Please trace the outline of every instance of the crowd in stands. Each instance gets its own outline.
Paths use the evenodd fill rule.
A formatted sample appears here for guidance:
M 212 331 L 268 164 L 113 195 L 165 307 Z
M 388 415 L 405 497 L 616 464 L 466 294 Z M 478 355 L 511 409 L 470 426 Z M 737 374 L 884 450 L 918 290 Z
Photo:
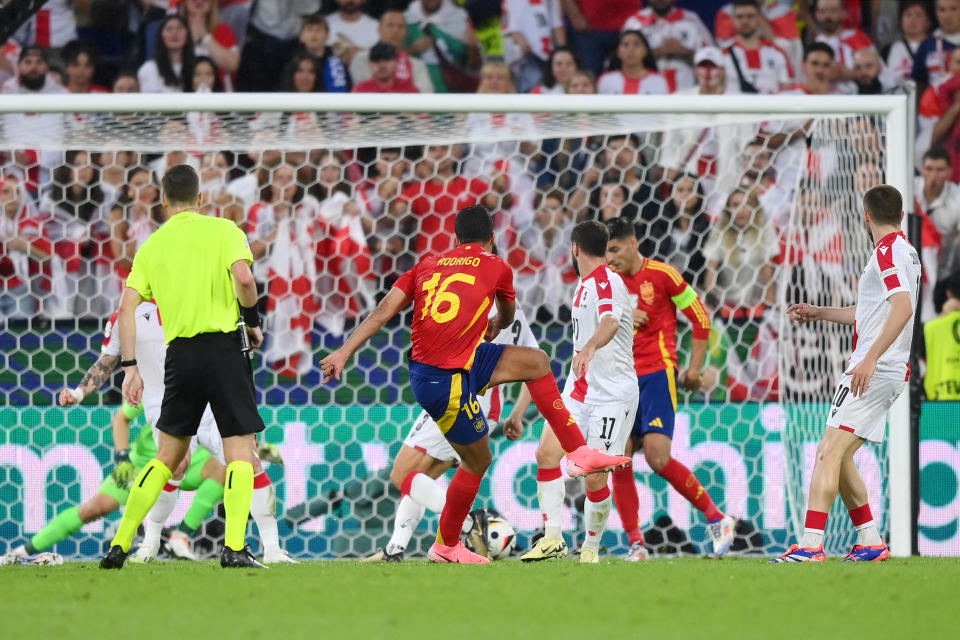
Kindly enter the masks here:
M 777 273 L 789 268 L 790 280 L 837 303 L 851 301 L 856 277 L 842 260 L 843 245 L 863 230 L 846 228 L 834 211 L 859 211 L 858 195 L 882 181 L 883 147 L 875 122 L 867 117 L 848 121 L 827 152 L 810 153 L 811 122 L 791 121 L 573 139 L 300 152 L 224 150 L 216 153 L 52 152 L 0 148 L 0 313 L 5 318 L 100 318 L 111 313 L 138 246 L 164 221 L 158 183 L 165 167 L 187 162 L 201 171 L 205 212 L 233 219 L 248 234 L 266 311 L 267 362 L 283 375 L 295 376 L 311 368 L 311 332 L 318 328 L 337 334 L 374 305 L 379 293 L 420 256 L 453 247 L 452 218 L 459 207 L 480 202 L 496 213 L 499 249 L 516 271 L 519 304 L 540 321 L 563 320 L 575 277 L 569 257 L 569 232 L 578 219 L 626 216 L 637 222 L 643 254 L 672 263 L 702 294 L 718 322 L 710 352 L 729 359 L 721 385 L 730 397 L 762 399 L 776 396 L 776 355 L 768 347 Z M 0 48 L 0 95 L 107 92 L 229 92 L 233 91 L 675 94 L 875 94 L 900 92 L 909 79 L 918 84 L 915 208 L 924 221 L 925 321 L 941 312 L 949 276 L 960 267 L 960 1 L 770 0 L 697 1 L 693 0 L 271 0 L 103 0 L 98 3 L 50 0 Z M 311 113 L 266 113 L 253 120 L 254 132 L 295 132 L 317 116 Z M 57 115 L 3 115 L 4 131 L 57 129 Z M 473 128 L 509 127 L 512 115 L 474 114 Z M 210 122 L 170 119 L 163 127 L 187 127 L 201 139 Z M 795 237 L 785 237 L 791 210 L 799 211 L 805 228 Z M 854 158 L 854 167 L 840 167 L 839 156 Z

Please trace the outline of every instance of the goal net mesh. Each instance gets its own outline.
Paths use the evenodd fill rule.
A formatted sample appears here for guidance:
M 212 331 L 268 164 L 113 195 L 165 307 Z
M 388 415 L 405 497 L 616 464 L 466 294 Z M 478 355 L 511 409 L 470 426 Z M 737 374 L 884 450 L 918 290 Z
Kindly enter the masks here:
M 883 180 L 885 123 L 882 117 L 769 115 L 389 114 L 267 112 L 165 114 L 9 114 L 0 116 L 0 174 L 2 181 L 0 277 L 0 553 L 29 539 L 59 512 L 91 498 L 112 469 L 111 417 L 119 408 L 119 373 L 77 407 L 58 407 L 59 391 L 76 386 L 101 352 L 104 322 L 115 308 L 134 253 L 161 221 L 158 183 L 166 167 L 187 162 L 201 171 L 204 213 L 231 218 L 246 232 L 255 255 L 267 343 L 254 357 L 254 377 L 268 442 L 277 445 L 285 463 L 266 465 L 276 487 L 281 539 L 290 554 L 303 557 L 358 557 L 385 545 L 399 493 L 390 479 L 391 462 L 419 412 L 407 383 L 408 317 L 401 314 L 356 355 L 340 385 L 322 384 L 318 364 L 421 255 L 453 247 L 453 216 L 459 207 L 481 202 L 495 213 L 497 249 L 514 270 L 518 301 L 562 385 L 572 358 L 568 311 L 576 278 L 570 259 L 570 231 L 578 220 L 627 216 L 635 220 L 642 254 L 674 265 L 700 294 L 713 318 L 702 392 L 681 391 L 672 455 L 693 470 L 720 508 L 742 520 L 734 552 L 777 553 L 802 529 L 806 490 L 835 381 L 850 351 L 853 332 L 842 326 L 789 326 L 781 312 L 788 303 L 851 304 L 871 245 L 862 222 L 861 194 Z M 531 409 L 524 438 L 508 442 L 494 428 L 494 458 L 476 505 L 494 507 L 517 529 L 523 549 L 542 524 L 536 501 L 536 442 L 545 424 Z M 655 554 L 702 553 L 710 550 L 704 519 L 637 455 L 634 464 L 647 543 Z M 859 455 L 880 529 L 886 531 L 886 450 L 868 445 Z M 69 557 L 88 557 L 100 553 L 120 512 L 85 527 L 54 550 Z M 564 524 L 573 542 L 582 539 L 583 482 L 569 481 Z M 193 539 L 199 553 L 214 553 L 223 533 L 218 507 Z M 846 514 L 834 512 L 827 540 L 838 552 L 854 540 Z M 602 544 L 611 553 L 626 551 L 626 539 L 615 510 Z M 438 514 L 427 513 L 409 550 L 424 550 L 434 535 Z M 689 360 L 691 331 L 681 314 L 678 345 L 681 371 Z M 184 491 L 168 525 L 179 524 L 194 497 Z M 504 389 L 508 404 L 519 389 Z

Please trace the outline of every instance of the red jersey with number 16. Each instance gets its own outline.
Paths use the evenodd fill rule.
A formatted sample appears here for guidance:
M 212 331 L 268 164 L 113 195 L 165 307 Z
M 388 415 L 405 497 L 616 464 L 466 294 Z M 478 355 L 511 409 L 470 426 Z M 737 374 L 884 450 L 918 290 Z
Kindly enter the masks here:
M 412 299 L 414 304 L 411 337 L 412 347 L 411 360 L 445 369 L 470 369 L 473 363 L 475 350 L 482 340 L 487 326 L 487 318 L 497 293 L 503 293 L 507 301 L 514 301 L 513 272 L 504 260 L 482 249 L 479 244 L 466 244 L 439 255 L 428 256 L 399 278 L 394 285 Z

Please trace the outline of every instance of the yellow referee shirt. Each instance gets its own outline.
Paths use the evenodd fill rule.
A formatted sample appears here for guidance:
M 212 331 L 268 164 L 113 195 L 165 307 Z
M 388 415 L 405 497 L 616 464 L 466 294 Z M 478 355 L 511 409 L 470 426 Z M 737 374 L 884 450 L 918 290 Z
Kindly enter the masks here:
M 146 300 L 154 299 L 159 309 L 167 344 L 177 337 L 190 337 L 203 333 L 236 331 L 239 311 L 230 265 L 242 259 L 252 265 L 253 259 L 245 234 L 231 220 L 205 216 L 192 211 L 184 211 L 174 215 L 149 237 L 137 252 L 126 286 L 133 288 Z
M 928 400 L 953 401 L 960 400 L 960 310 L 929 320 L 924 327 L 927 369 L 924 381 L 924 386 Z

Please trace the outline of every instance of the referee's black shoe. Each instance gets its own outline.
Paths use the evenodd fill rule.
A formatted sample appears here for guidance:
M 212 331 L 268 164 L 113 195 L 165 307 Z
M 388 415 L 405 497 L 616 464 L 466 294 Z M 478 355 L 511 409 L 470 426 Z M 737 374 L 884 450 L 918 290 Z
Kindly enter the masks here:
M 99 567 L 102 569 L 120 569 L 123 567 L 127 554 L 119 545 L 113 545 L 109 550 L 107 554 L 100 560 Z
M 231 567 L 246 568 L 269 568 L 256 560 L 250 549 L 248 544 L 242 550 L 236 551 L 228 547 L 224 546 L 221 554 L 220 562 L 222 567 L 226 568 Z

